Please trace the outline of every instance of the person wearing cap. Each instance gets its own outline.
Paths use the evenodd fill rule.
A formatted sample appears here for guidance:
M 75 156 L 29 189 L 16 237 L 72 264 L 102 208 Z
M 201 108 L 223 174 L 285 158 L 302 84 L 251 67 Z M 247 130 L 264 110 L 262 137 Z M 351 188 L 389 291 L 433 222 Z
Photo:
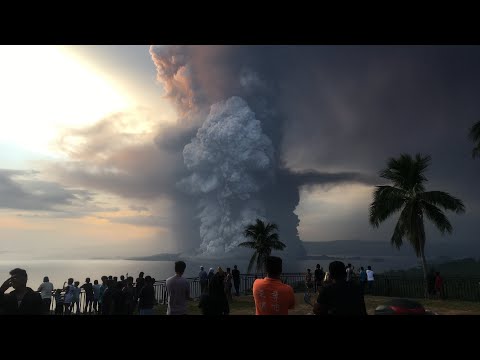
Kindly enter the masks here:
M 359 316 L 367 315 L 363 294 L 359 285 L 355 282 L 351 281 L 347 282 L 346 277 L 345 264 L 340 261 L 334 261 L 329 264 L 329 271 L 331 279 L 331 283 L 320 288 L 317 301 L 314 305 L 313 312 L 317 315 Z
M 203 266 L 200 266 L 199 279 L 201 290 L 201 294 L 205 293 L 207 289 L 208 283 L 208 276 Z

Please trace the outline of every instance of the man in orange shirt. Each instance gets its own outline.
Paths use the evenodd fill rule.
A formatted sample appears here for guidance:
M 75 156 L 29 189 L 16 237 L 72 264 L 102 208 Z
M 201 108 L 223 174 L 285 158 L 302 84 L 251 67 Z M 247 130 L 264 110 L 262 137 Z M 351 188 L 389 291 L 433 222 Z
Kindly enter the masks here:
M 266 258 L 265 266 L 265 270 L 268 276 L 263 279 L 256 279 L 253 285 L 253 294 L 255 302 L 256 311 L 256 315 L 288 315 L 288 310 L 294 308 L 295 304 L 295 300 L 293 288 L 290 286 L 282 283 L 280 276 L 282 272 L 282 259 L 274 256 L 270 256 Z

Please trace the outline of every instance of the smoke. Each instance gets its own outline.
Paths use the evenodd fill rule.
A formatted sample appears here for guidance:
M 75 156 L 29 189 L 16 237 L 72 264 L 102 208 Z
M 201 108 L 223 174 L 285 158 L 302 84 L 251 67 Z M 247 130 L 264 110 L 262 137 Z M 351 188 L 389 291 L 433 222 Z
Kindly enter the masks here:
M 359 174 L 350 172 L 320 173 L 316 170 L 295 172 L 287 168 L 282 147 L 286 133 L 286 126 L 293 120 L 288 118 L 285 105 L 282 101 L 285 92 L 299 92 L 299 88 L 286 88 L 277 79 L 286 79 L 294 69 L 290 64 L 292 51 L 288 50 L 289 58 L 284 47 L 174 46 L 152 46 L 149 51 L 157 68 L 157 80 L 164 86 L 166 96 L 176 105 L 179 117 L 178 125 L 156 139 L 158 147 L 183 153 L 184 164 L 190 175 L 177 180 L 177 193 L 172 194 L 175 201 L 175 216 L 191 216 L 187 219 L 176 219 L 177 224 L 189 223 L 175 233 L 184 250 L 199 249 L 199 254 L 219 256 L 233 251 L 243 240 L 243 227 L 259 218 L 278 224 L 280 238 L 287 246 L 282 256 L 301 256 L 306 254 L 298 235 L 299 218 L 294 212 L 299 202 L 299 187 L 353 181 L 366 181 Z M 187 135 L 197 133 L 186 143 Z
M 265 216 L 265 209 L 262 203 L 255 199 L 255 194 L 260 191 L 271 174 L 273 166 L 273 149 L 271 141 L 262 131 L 261 125 L 244 100 L 238 97 L 232 97 L 226 101 L 212 105 L 210 113 L 192 141 L 184 147 L 183 153 L 185 164 L 193 174 L 178 182 L 178 186 L 184 191 L 193 195 L 199 195 L 200 220 L 201 252 L 213 255 L 223 254 L 233 249 L 243 240 L 242 236 L 243 228 L 254 220 Z

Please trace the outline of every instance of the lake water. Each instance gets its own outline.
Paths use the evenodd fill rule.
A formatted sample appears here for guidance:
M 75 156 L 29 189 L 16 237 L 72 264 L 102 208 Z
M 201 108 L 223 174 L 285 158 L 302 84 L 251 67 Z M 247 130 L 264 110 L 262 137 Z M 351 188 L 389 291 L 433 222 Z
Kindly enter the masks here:
M 83 284 L 86 277 L 90 277 L 92 284 L 95 279 L 100 280 L 101 276 L 106 275 L 118 276 L 127 274 L 133 276 L 135 280 L 141 271 L 157 280 L 164 280 L 174 274 L 174 261 L 144 261 L 122 260 L 105 260 L 23 260 L 19 261 L 7 260 L 0 260 L 0 279 L 1 283 L 9 277 L 9 271 L 17 267 L 24 268 L 28 275 L 28 286 L 35 290 L 42 282 L 44 276 L 48 276 L 55 288 L 62 287 L 64 282 L 71 277 Z M 370 257 L 361 257 L 354 259 L 340 257 L 336 258 L 346 263 L 350 262 L 356 267 L 371 265 L 373 270 L 378 273 L 391 269 L 402 269 L 416 266 L 419 262 L 413 257 L 394 256 L 381 258 L 375 261 Z M 245 274 L 248 264 L 248 259 L 228 263 L 218 260 L 214 263 L 193 261 L 188 261 L 184 277 L 198 277 L 199 266 L 204 265 L 206 272 L 211 267 L 221 266 L 225 270 L 227 266 L 233 268 L 234 264 L 238 265 L 240 272 Z M 284 261 L 283 268 L 284 272 L 305 272 L 307 268 L 315 269 L 317 262 L 326 270 L 331 260 L 303 260 L 301 261 Z

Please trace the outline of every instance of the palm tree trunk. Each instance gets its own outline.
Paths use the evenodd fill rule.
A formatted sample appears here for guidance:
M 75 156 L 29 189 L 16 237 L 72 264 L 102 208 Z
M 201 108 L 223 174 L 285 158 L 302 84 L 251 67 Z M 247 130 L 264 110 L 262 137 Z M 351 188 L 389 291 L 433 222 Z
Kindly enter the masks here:
M 427 300 L 429 298 L 428 287 L 427 273 L 428 273 L 427 265 L 425 256 L 424 249 L 421 249 L 420 252 L 421 257 L 422 261 L 422 265 L 424 278 L 424 295 Z

